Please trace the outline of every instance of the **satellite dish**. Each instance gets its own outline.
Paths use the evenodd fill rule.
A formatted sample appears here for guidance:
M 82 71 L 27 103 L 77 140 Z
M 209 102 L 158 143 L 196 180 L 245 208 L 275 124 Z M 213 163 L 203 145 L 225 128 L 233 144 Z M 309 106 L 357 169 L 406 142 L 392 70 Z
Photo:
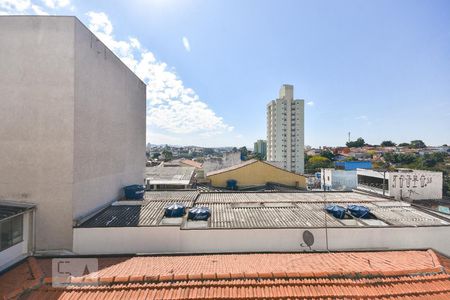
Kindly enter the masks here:
M 309 247 L 311 247 L 314 243 L 314 235 L 309 231 L 307 230 L 303 232 L 303 240 L 305 244 Z

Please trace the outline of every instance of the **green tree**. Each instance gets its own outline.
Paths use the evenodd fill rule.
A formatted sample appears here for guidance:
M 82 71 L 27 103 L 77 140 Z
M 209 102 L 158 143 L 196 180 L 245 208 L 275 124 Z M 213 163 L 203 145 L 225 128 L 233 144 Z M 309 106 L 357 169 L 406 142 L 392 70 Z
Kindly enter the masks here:
M 386 162 L 392 163 L 395 164 L 410 164 L 416 162 L 417 158 L 417 156 L 413 154 L 409 153 L 385 153 L 383 156 Z
M 382 147 L 393 147 L 397 145 L 393 142 L 389 140 L 387 141 L 383 141 L 381 144 Z
M 359 137 L 356 141 L 351 141 L 346 143 L 346 146 L 350 148 L 355 147 L 363 147 L 365 144 L 365 140 L 363 138 Z
M 327 158 L 331 161 L 334 160 L 335 155 L 329 150 L 323 150 L 320 155 Z
M 412 140 L 410 144 L 412 148 L 426 148 L 426 147 L 425 143 L 421 140 Z
M 204 155 L 213 155 L 215 152 L 213 148 L 205 148 L 203 152 Z
M 154 159 L 158 159 L 158 158 L 161 154 L 158 152 L 157 152 L 153 154 L 152 157 Z
M 408 143 L 401 143 L 397 146 L 402 147 L 408 147 L 411 145 Z
M 239 149 L 239 150 L 241 154 L 241 160 L 247 160 L 248 152 L 247 148 L 244 146 L 240 148 Z
M 305 169 L 306 173 L 314 173 L 320 171 L 321 168 L 329 168 L 333 167 L 333 164 L 331 160 L 327 158 L 322 156 L 317 155 L 309 158 L 305 166 Z
M 164 155 L 165 159 L 165 161 L 170 161 L 173 157 L 173 153 L 170 151 L 166 149 L 164 149 L 162 153 Z

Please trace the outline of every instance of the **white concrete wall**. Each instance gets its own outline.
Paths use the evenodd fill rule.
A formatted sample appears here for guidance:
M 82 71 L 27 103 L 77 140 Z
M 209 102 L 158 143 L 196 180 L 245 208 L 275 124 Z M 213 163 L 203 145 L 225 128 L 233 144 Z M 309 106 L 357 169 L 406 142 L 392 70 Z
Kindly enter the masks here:
M 0 199 L 38 203 L 36 228 L 37 234 L 37 245 L 39 249 L 56 248 L 71 248 L 72 242 L 72 185 L 73 179 L 74 77 L 74 18 L 58 17 L 0 16 L 0 23 L 0 180 Z
M 235 252 L 296 251 L 326 251 L 328 239 L 328 250 L 380 250 L 421 249 L 432 248 L 446 255 L 450 255 L 450 240 L 444 237 L 450 236 L 450 226 L 441 227 L 412 227 L 394 228 L 390 227 L 370 228 L 330 228 L 326 231 L 322 228 L 300 229 L 259 229 L 203 230 L 181 230 L 177 227 L 133 227 L 111 228 L 76 228 L 74 234 L 74 251 L 79 254 L 116 254 L 139 253 L 180 253 Z M 315 241 L 310 250 L 305 244 L 302 237 L 305 230 L 309 230 L 314 236 Z
M 398 200 L 403 199 L 419 200 L 424 199 L 442 199 L 443 180 L 443 176 L 442 172 L 434 172 L 422 170 L 403 171 L 395 172 L 386 172 L 362 169 L 357 169 L 357 174 L 366 176 L 379 178 L 382 179 L 384 175 L 389 185 L 387 190 L 384 195 L 393 197 Z M 374 187 L 368 187 L 364 185 L 358 185 L 358 189 L 366 190 L 377 193 L 382 194 L 382 190 Z
M 208 158 L 204 161 L 202 165 L 202 169 L 204 170 L 204 173 L 206 173 L 226 168 L 242 163 L 240 156 L 240 152 L 236 152 L 228 152 L 223 154 L 223 157 L 212 158 Z
M 278 230 L 268 229 L 260 229 L 248 230 L 244 229 L 222 230 L 182 230 L 178 227 L 164 227 L 130 227 L 108 228 L 74 228 L 74 251 L 78 254 L 114 254 L 137 253 L 166 253 L 241 252 L 264 251 L 305 251 L 310 249 L 306 246 L 301 247 L 303 229 L 282 229 Z M 322 228 L 309 230 L 315 235 L 316 241 L 311 249 L 315 250 L 325 249 L 325 232 Z
M 85 215 L 100 206 L 120 197 L 124 186 L 132 184 L 143 184 L 145 163 L 146 107 L 145 84 L 130 70 L 77 19 L 75 25 L 75 93 L 74 168 L 73 213 L 75 218 Z
M 417 170 L 412 171 L 414 172 L 389 172 L 389 194 L 397 199 L 409 199 L 413 200 L 430 199 L 442 199 L 443 180 L 443 176 L 441 172 L 432 172 Z
M 145 100 L 145 85 L 74 17 L 38 16 L 0 16 L 0 23 L 0 190 L 0 199 L 31 202 L 37 204 L 36 218 L 37 250 L 71 250 L 73 240 L 72 231 L 73 219 L 88 213 L 97 207 L 116 199 L 124 185 L 132 183 L 143 183 L 143 172 L 145 165 Z
M 341 190 L 350 191 L 357 187 L 357 179 L 356 170 L 348 171 L 343 170 L 327 169 L 322 169 L 321 184 L 322 190 L 324 185 L 329 188 L 333 190 Z

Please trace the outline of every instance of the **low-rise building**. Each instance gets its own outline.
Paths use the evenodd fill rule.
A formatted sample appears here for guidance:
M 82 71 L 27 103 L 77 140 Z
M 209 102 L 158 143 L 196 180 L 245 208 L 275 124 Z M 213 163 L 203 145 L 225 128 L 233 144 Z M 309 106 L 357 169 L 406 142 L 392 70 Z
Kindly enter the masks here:
M 339 170 L 328 168 L 324 169 L 321 169 L 321 189 L 331 191 L 350 191 L 357 188 L 357 170 Z
M 207 178 L 213 187 L 227 187 L 227 181 L 232 180 L 236 181 L 238 188 L 246 188 L 254 186 L 260 186 L 265 185 L 268 183 L 274 183 L 304 189 L 306 188 L 306 180 L 305 176 L 297 174 L 275 166 L 267 162 L 252 159 L 240 164 L 227 168 L 207 173 Z
M 181 167 L 177 165 L 168 165 L 162 164 L 155 167 L 147 167 L 145 173 L 145 178 L 146 188 L 149 190 L 157 190 L 188 189 L 192 188 L 195 181 L 195 167 Z
M 357 171 L 358 189 L 379 194 L 397 199 L 411 200 L 432 199 L 442 199 L 443 185 L 443 176 L 442 172 L 437 172 L 422 170 L 400 169 L 393 171 L 385 171 L 358 169 Z
M 234 151 L 230 151 L 228 152 L 224 152 L 222 156 L 223 157 L 208 157 L 204 159 L 202 166 L 203 169 L 205 174 L 218 170 L 225 168 L 231 167 L 239 164 L 242 162 L 241 158 L 241 154 L 239 151 L 233 152 Z
M 199 193 L 195 191 L 185 191 L 186 196 L 176 199 L 172 196 L 163 197 L 165 192 L 158 192 L 156 199 L 152 192 L 147 192 L 143 201 L 118 201 L 91 218 L 77 225 L 74 229 L 74 241 L 75 253 L 84 255 L 107 254 L 152 253 L 275 252 L 346 251 L 383 249 L 396 250 L 431 248 L 450 256 L 450 240 L 442 237 L 450 235 L 450 218 L 402 201 L 394 201 L 388 198 L 353 192 L 217 192 Z M 367 218 L 357 218 L 347 213 L 341 220 L 326 212 L 325 207 L 332 204 L 347 207 L 352 204 L 362 205 L 369 209 L 370 213 Z M 165 218 L 165 208 L 176 201 L 186 207 L 184 216 L 176 218 Z M 210 209 L 210 216 L 207 220 L 195 221 L 187 218 L 187 212 L 192 208 L 206 208 Z

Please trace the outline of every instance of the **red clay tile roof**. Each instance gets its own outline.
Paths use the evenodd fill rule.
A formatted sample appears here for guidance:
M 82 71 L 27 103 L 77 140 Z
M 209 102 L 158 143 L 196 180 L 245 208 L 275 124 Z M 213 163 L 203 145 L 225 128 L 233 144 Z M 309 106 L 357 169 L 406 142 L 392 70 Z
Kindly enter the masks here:
M 448 258 L 437 256 L 432 250 L 424 251 L 357 252 L 325 253 L 237 254 L 209 255 L 129 257 L 99 258 L 99 271 L 79 278 L 73 278 L 72 285 L 64 289 L 52 288 L 50 275 L 51 267 L 51 259 L 37 259 L 40 270 L 40 284 L 30 284 L 9 294 L 14 297 L 21 294 L 24 299 L 55 299 L 61 297 L 65 299 L 86 299 L 94 297 L 98 299 L 112 299 L 120 296 L 124 299 L 137 298 L 162 299 L 280 299 L 306 299 L 317 298 L 344 299 L 352 298 L 375 299 L 450 299 L 450 277 L 441 261 Z M 19 271 L 24 263 L 2 276 Z M 28 264 L 36 260 L 30 258 Z M 30 290 L 22 292 L 22 288 Z
M 194 167 L 198 169 L 202 167 L 202 163 L 195 161 L 187 159 L 179 161 L 183 164 L 184 164 Z

